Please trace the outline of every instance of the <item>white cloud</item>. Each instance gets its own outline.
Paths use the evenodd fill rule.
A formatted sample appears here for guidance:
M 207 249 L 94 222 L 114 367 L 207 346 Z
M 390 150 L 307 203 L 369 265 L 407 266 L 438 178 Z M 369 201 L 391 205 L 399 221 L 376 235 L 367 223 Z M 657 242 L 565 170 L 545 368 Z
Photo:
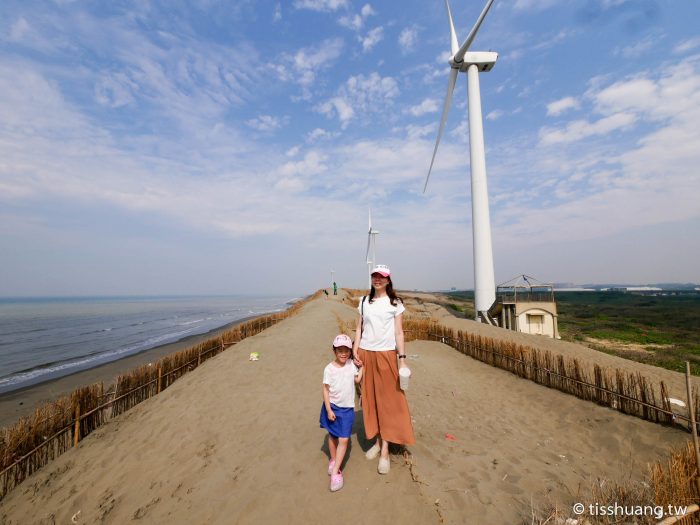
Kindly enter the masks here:
M 631 0 L 601 0 L 601 4 L 603 8 L 605 10 L 622 5 L 629 2 Z
M 368 17 L 376 14 L 370 4 L 365 4 L 362 8 L 359 14 L 351 15 L 345 15 L 338 20 L 338 23 L 342 26 L 357 32 L 361 30 L 365 22 Z
M 594 100 L 598 111 L 605 113 L 631 110 L 637 112 L 643 111 L 650 115 L 667 106 L 661 102 L 660 85 L 648 78 L 633 78 L 628 80 L 620 81 L 596 92 L 590 93 Z
M 408 28 L 404 28 L 401 32 L 398 38 L 398 42 L 401 47 L 402 52 L 405 53 L 413 50 L 417 42 L 418 33 L 418 29 L 414 26 Z
M 337 115 L 344 129 L 356 115 L 356 111 L 365 116 L 385 110 L 399 94 L 398 83 L 391 77 L 381 77 L 376 71 L 367 76 L 361 75 L 350 77 L 344 85 L 339 88 L 337 96 L 333 97 L 327 101 L 316 106 L 316 110 L 329 117 Z
M 505 205 L 497 213 L 501 242 L 509 244 L 536 237 L 540 243 L 560 243 L 563 237 L 578 242 L 636 231 L 641 232 L 660 225 L 697 219 L 700 215 L 696 197 L 700 192 L 700 177 L 696 169 L 700 164 L 700 127 L 700 65 L 697 60 L 689 59 L 674 67 L 638 75 L 606 85 L 600 78 L 583 98 L 590 100 L 602 118 L 593 122 L 575 121 L 560 129 L 544 128 L 540 134 L 540 144 L 529 148 L 521 145 L 516 149 L 526 155 L 518 160 L 529 168 L 520 175 L 531 183 L 532 173 L 540 173 L 543 179 L 557 179 L 553 195 L 540 193 L 528 197 L 508 196 L 513 182 L 518 180 L 517 166 L 498 166 L 509 173 L 509 185 L 502 187 Z M 636 127 L 637 137 L 633 142 L 601 141 L 582 147 L 576 141 L 587 136 L 602 135 L 629 126 L 639 120 L 648 125 Z
M 357 14 L 353 15 L 348 15 L 341 17 L 337 22 L 342 26 L 355 31 L 358 31 L 362 28 L 364 21 L 361 15 Z
M 516 0 L 514 4 L 514 10 L 542 10 L 550 7 L 557 4 L 557 0 Z
M 373 9 L 370 4 L 366 4 L 362 7 L 361 12 L 361 16 L 362 14 L 363 18 L 367 18 L 368 16 L 375 15 L 376 13 Z
M 10 41 L 14 41 L 16 42 L 20 41 L 30 32 L 30 28 L 29 24 L 24 17 L 20 17 L 12 25 L 10 29 L 8 37 Z
M 420 104 L 410 107 L 403 111 L 406 113 L 417 117 L 429 113 L 433 113 L 438 111 L 439 107 L 439 103 L 437 100 L 430 98 L 425 98 Z
M 340 39 L 330 39 L 322 42 L 318 45 L 302 48 L 292 55 L 284 54 L 275 69 L 282 81 L 298 83 L 303 89 L 303 98 L 307 99 L 311 98 L 310 90 L 316 80 L 319 71 L 329 67 L 341 54 L 344 42 Z
M 327 130 L 320 128 L 316 128 L 310 132 L 306 136 L 306 142 L 310 143 L 314 143 L 320 140 L 329 139 L 338 136 L 338 133 L 331 132 Z
M 341 97 L 334 97 L 329 100 L 321 104 L 316 107 L 317 111 L 329 117 L 337 115 L 341 123 L 342 128 L 345 129 L 350 121 L 354 118 L 355 113 L 350 103 L 345 99 Z
M 557 116 L 569 110 L 574 109 L 578 109 L 580 106 L 580 102 L 573 97 L 568 96 L 552 102 L 547 105 L 547 116 Z
M 248 126 L 259 131 L 267 132 L 279 129 L 288 122 L 288 117 L 281 117 L 283 118 L 267 115 L 259 115 L 259 116 L 246 122 Z
M 273 17 L 272 15 L 273 22 L 277 22 L 281 20 L 282 18 L 282 13 L 281 4 L 277 3 L 274 8 L 273 13 Z
M 124 106 L 130 103 L 134 100 L 132 93 L 138 91 L 138 85 L 134 82 L 124 73 L 120 72 L 115 74 L 104 74 L 98 81 L 95 86 L 95 99 L 102 105 L 114 108 Z
M 362 44 L 363 52 L 369 52 L 377 44 L 383 39 L 383 27 L 379 26 L 371 30 L 363 37 L 357 37 Z
M 486 120 L 494 121 L 500 118 L 505 115 L 504 111 L 498 109 L 490 112 L 485 116 Z
M 655 38 L 649 36 L 632 45 L 626 46 L 621 48 L 617 48 L 614 50 L 614 54 L 627 58 L 637 58 L 647 53 L 659 44 L 658 43 Z
M 430 124 L 421 126 L 417 125 L 409 125 L 404 128 L 405 133 L 408 139 L 413 141 L 425 138 L 435 134 L 437 129 L 437 123 Z
M 568 123 L 564 129 L 543 127 L 539 132 L 540 144 L 547 146 L 562 143 L 566 143 L 575 142 L 591 136 L 605 135 L 613 131 L 629 127 L 637 120 L 634 114 L 628 113 L 618 113 L 610 116 L 605 117 L 593 122 L 582 120 L 573 121 Z
M 293 6 L 297 9 L 304 9 L 324 12 L 335 11 L 348 5 L 348 0 L 295 0 Z
M 684 41 L 677 45 L 673 50 L 674 54 L 679 54 L 687 52 L 695 49 L 700 47 L 700 37 L 696 37 Z

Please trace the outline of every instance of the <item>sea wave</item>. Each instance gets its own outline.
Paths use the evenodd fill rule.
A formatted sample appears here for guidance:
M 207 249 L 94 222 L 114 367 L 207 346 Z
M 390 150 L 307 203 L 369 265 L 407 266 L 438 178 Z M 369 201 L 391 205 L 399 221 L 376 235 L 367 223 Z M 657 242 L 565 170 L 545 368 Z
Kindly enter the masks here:
M 148 338 L 140 343 L 109 351 L 97 353 L 76 359 L 48 363 L 26 370 L 14 373 L 0 379 L 0 391 L 11 387 L 24 384 L 32 384 L 61 375 L 95 366 L 116 360 L 138 352 L 150 349 L 165 343 L 174 342 L 192 334 L 195 329 L 186 329 Z

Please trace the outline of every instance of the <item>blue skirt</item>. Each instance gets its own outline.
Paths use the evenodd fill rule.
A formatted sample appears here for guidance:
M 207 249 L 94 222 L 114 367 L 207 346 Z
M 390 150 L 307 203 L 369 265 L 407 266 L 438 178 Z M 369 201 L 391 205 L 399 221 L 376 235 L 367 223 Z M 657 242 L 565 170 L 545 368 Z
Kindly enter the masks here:
M 350 438 L 354 419 L 354 408 L 350 407 L 345 408 L 337 406 L 331 403 L 331 407 L 336 417 L 335 421 L 331 421 L 328 417 L 324 402 L 322 406 L 320 414 L 320 427 L 326 429 L 331 436 L 335 437 Z

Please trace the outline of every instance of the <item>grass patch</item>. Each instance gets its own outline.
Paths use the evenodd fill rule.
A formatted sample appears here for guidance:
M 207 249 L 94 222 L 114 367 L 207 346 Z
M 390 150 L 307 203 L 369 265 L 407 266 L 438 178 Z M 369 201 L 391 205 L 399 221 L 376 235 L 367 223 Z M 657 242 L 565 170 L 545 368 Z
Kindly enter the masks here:
M 700 374 L 700 294 L 687 292 L 675 294 L 652 296 L 618 292 L 557 292 L 556 296 L 559 319 L 559 328 L 562 339 L 579 342 L 583 341 L 598 340 L 600 344 L 591 345 L 608 353 L 677 371 L 685 371 L 685 360 L 690 361 L 693 373 Z M 637 345 L 644 350 L 649 350 L 647 354 L 608 343 L 609 341 L 630 345 Z
M 562 339 L 585 344 L 610 354 L 677 371 L 685 371 L 685 361 L 691 361 L 691 371 L 700 376 L 700 293 L 684 291 L 654 296 L 620 292 L 555 292 L 559 317 L 558 326 Z M 473 292 L 453 292 L 446 294 L 453 309 L 469 314 L 473 314 Z

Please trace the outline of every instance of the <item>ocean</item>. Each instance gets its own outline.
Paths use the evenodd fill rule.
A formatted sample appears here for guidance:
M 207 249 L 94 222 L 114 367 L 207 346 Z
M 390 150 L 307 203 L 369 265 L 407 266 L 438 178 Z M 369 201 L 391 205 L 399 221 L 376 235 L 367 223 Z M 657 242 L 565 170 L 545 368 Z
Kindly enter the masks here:
M 287 297 L 223 296 L 196 297 L 120 297 L 0 299 L 0 394 L 87 369 L 194 335 L 203 334 L 237 320 L 252 316 L 286 309 L 294 299 Z

